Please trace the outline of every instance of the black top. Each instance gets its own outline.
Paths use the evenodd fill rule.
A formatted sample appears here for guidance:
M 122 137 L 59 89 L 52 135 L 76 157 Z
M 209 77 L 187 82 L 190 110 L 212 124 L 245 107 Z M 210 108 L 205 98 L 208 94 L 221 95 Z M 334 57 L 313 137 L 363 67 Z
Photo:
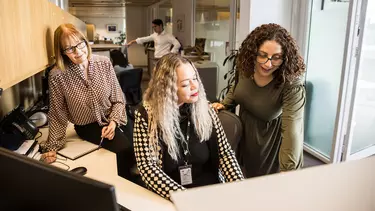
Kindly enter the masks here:
M 193 183 L 189 185 L 185 185 L 187 188 L 219 183 L 218 174 L 218 152 L 217 139 L 213 138 L 209 141 L 205 141 L 201 142 L 197 136 L 194 131 L 194 126 L 190 118 L 190 104 L 185 104 L 180 107 L 180 126 L 186 140 L 187 135 L 187 131 L 188 121 L 190 121 L 189 137 L 188 144 L 189 154 L 184 157 L 183 141 L 179 138 L 180 154 L 178 161 L 173 160 L 167 151 L 167 147 L 163 142 L 162 149 L 164 156 L 163 162 L 164 164 L 163 169 L 165 173 L 178 183 L 181 184 L 179 167 L 185 165 L 185 159 L 189 165 L 192 165 L 192 175 Z
M 188 144 L 191 156 L 189 156 L 188 161 L 192 166 L 192 176 L 193 184 L 182 186 L 180 181 L 179 166 L 184 165 L 183 148 L 180 143 L 181 156 L 177 162 L 172 159 L 167 151 L 167 148 L 161 139 L 156 154 L 152 152 L 152 148 L 150 144 L 148 124 L 148 114 L 153 112 L 152 107 L 145 102 L 139 106 L 135 113 L 134 136 L 133 134 L 134 146 L 134 150 L 138 169 L 144 182 L 147 187 L 161 196 L 169 199 L 171 191 L 182 190 L 187 188 L 213 184 L 220 182 L 228 182 L 242 180 L 243 176 L 240 168 L 232 150 L 227 140 L 223 129 L 216 113 L 211 106 L 209 111 L 213 124 L 213 129 L 209 140 L 200 143 L 198 138 L 195 132 L 193 123 L 191 121 L 190 135 Z M 187 123 L 190 116 L 189 105 L 185 105 L 180 108 L 181 116 L 180 124 L 182 132 L 186 135 Z

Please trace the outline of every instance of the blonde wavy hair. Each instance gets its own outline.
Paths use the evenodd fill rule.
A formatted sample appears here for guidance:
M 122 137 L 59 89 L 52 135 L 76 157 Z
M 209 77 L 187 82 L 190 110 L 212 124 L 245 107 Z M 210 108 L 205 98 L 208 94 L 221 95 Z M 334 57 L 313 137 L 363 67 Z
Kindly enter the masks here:
M 159 145 L 159 138 L 165 143 L 168 148 L 168 152 L 172 158 L 172 159 L 177 160 L 180 155 L 180 148 L 177 139 L 179 139 L 186 142 L 185 138 L 181 131 L 179 119 L 180 117 L 177 92 L 178 88 L 177 83 L 177 68 L 182 64 L 191 64 L 196 73 L 199 86 L 199 92 L 198 101 L 191 105 L 191 119 L 193 123 L 195 131 L 201 142 L 210 139 L 213 124 L 209 106 L 204 88 L 198 73 L 191 61 L 177 54 L 170 53 L 164 56 L 159 60 L 154 69 L 154 74 L 151 79 L 147 90 L 144 95 L 145 104 L 149 107 L 148 112 L 148 131 L 150 139 L 150 143 L 153 148 L 155 154 L 158 152 L 157 148 Z

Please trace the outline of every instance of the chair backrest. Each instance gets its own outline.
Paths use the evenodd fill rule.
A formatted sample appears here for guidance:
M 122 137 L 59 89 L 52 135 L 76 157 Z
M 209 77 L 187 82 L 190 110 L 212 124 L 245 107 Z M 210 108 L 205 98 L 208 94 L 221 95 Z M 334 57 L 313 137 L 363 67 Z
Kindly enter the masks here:
M 128 57 L 128 47 L 124 45 L 124 46 L 121 47 L 121 51 L 127 59 Z
M 231 112 L 225 110 L 221 110 L 218 114 L 218 116 L 222 124 L 224 131 L 229 142 L 234 152 L 236 152 L 238 147 L 238 146 L 240 139 L 241 141 L 243 128 L 242 123 L 239 117 L 235 114 Z
M 214 102 L 217 101 L 218 80 L 219 70 L 219 66 L 218 68 L 217 64 L 209 63 L 213 65 L 206 66 L 200 65 L 196 65 L 198 72 L 203 84 L 207 97 L 207 98 L 210 102 Z
M 128 105 L 135 105 L 139 104 L 142 100 L 142 94 L 141 85 L 143 69 L 141 68 L 133 68 L 135 69 L 131 69 L 118 72 L 117 75 L 119 82 L 119 83 L 124 94 Z

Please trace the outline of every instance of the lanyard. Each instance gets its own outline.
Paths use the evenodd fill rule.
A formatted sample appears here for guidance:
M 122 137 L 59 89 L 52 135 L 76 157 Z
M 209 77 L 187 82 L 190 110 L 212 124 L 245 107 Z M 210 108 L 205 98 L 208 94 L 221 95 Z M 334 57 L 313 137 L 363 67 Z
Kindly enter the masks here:
M 184 158 L 185 165 L 189 164 L 188 163 L 188 154 L 190 154 L 189 148 L 188 144 L 189 146 L 190 132 L 190 121 L 188 118 L 186 133 L 186 138 L 185 142 L 182 142 L 182 146 L 183 150 Z
M 180 175 L 181 185 L 191 185 L 193 182 L 192 169 L 192 165 L 188 165 L 188 154 L 190 154 L 189 150 L 189 146 L 190 132 L 190 120 L 188 119 L 187 127 L 186 132 L 186 139 L 182 144 L 183 151 L 184 157 L 184 165 L 179 167 L 179 171 Z

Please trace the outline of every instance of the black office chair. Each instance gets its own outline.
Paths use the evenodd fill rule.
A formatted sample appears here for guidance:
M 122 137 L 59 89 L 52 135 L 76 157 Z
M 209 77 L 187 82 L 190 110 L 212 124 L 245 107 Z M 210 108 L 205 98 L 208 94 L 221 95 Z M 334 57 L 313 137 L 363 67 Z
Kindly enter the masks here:
M 143 69 L 141 68 L 133 68 L 135 69 L 126 70 L 118 72 L 117 75 L 121 88 L 125 96 L 126 102 L 126 109 L 129 117 L 133 119 L 134 121 L 134 114 L 135 108 L 142 100 L 142 92 L 141 85 Z
M 222 124 L 224 131 L 229 142 L 234 152 L 237 152 L 238 145 L 242 137 L 243 128 L 242 123 L 239 117 L 235 114 L 226 110 L 221 110 L 218 114 L 218 116 Z
M 121 51 L 127 59 L 128 57 L 128 47 L 124 45 L 124 46 L 121 47 Z
M 127 124 L 124 129 L 124 133 L 129 139 L 133 139 L 133 129 L 135 118 L 135 111 L 137 106 L 142 100 L 142 92 L 141 85 L 143 70 L 142 68 L 133 68 L 135 69 L 124 70 L 116 73 L 120 85 L 125 97 L 126 101 L 126 111 L 128 119 Z M 132 166 L 132 178 L 129 178 L 130 181 L 143 187 L 145 187 L 145 185 L 141 179 L 140 174 L 135 172 L 136 166 Z

